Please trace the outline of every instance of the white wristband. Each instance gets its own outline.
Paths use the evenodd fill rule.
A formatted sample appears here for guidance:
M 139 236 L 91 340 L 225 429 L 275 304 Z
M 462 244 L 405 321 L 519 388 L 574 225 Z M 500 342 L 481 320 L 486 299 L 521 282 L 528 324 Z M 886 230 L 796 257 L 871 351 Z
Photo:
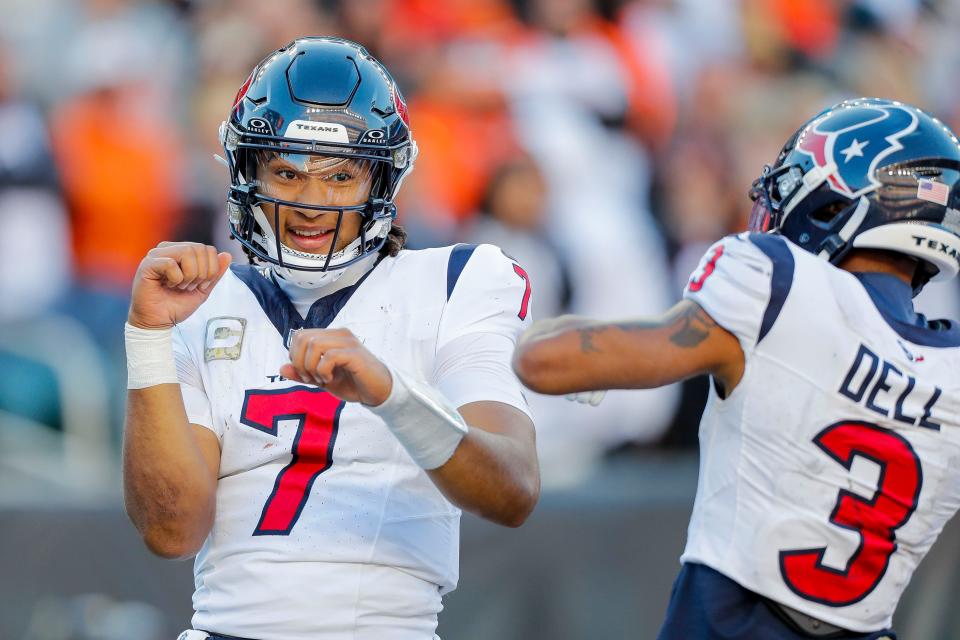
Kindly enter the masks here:
M 172 345 L 172 329 L 143 329 L 125 323 L 124 331 L 128 371 L 128 389 L 140 389 L 166 383 L 178 383 L 178 379 Z
M 391 392 L 387 400 L 380 405 L 366 408 L 383 419 L 417 464 L 427 470 L 435 469 L 446 463 L 452 456 L 460 442 L 468 431 L 468 426 L 458 412 L 440 392 L 427 384 L 417 381 L 391 368 L 393 382 Z

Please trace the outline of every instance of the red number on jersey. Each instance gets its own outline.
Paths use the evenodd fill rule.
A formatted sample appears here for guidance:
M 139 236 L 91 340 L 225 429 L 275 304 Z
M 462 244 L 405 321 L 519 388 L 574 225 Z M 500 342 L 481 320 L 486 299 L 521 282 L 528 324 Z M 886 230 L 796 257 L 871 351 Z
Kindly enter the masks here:
M 919 459 L 908 441 L 894 432 L 866 423 L 850 421 L 834 424 L 823 431 L 813 440 L 826 454 L 850 470 L 855 456 L 867 458 L 881 466 L 876 494 L 869 500 L 842 489 L 829 520 L 834 525 L 860 533 L 861 542 L 843 571 L 822 565 L 825 548 L 780 551 L 781 573 L 788 587 L 803 598 L 831 606 L 846 606 L 860 601 L 874 589 L 886 571 L 890 557 L 897 549 L 895 531 L 907 522 L 916 508 L 922 484 L 922 473 Z
M 525 283 L 525 291 L 522 298 L 520 310 L 518 314 L 519 319 L 525 320 L 528 312 L 528 308 L 531 292 L 531 286 L 528 274 L 524 269 L 514 262 L 513 267 L 515 272 Z
M 274 436 L 278 436 L 278 425 L 281 420 L 297 420 L 298 424 L 292 447 L 292 460 L 277 476 L 272 493 L 264 505 L 261 516 L 253 535 L 289 535 L 307 501 L 311 487 L 318 476 L 331 466 L 333 449 L 338 429 L 340 413 L 345 403 L 331 394 L 316 387 L 297 386 L 278 390 L 247 390 L 240 420 L 244 424 Z
M 692 278 L 688 285 L 688 289 L 692 292 L 696 292 L 701 290 L 706 280 L 715 271 L 717 262 L 723 253 L 724 245 L 717 246 L 713 254 L 708 261 L 699 275 Z

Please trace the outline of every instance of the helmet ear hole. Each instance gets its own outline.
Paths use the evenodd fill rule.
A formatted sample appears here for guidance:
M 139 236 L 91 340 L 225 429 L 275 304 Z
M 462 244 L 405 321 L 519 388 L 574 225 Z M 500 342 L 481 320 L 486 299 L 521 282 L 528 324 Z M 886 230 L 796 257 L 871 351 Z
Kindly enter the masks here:
M 837 216 L 849 206 L 850 202 L 838 201 L 827 204 L 816 209 L 809 214 L 811 220 L 826 226 L 830 225 Z
M 912 286 L 916 294 L 931 280 L 939 274 L 939 269 L 931 263 L 926 261 L 918 260 L 917 267 L 913 277 Z

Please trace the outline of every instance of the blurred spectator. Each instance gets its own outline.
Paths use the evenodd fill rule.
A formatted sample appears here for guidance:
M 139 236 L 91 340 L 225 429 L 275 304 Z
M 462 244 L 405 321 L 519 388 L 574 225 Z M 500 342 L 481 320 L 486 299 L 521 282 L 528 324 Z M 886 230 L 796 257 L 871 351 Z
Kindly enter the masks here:
M 35 105 L 21 99 L 11 75 L 9 51 L 0 44 L 0 220 L 3 226 L 0 244 L 0 322 L 35 317 L 48 309 L 65 290 L 70 278 L 70 253 L 68 221 L 58 193 L 58 181 L 45 124 L 42 115 Z
M 486 188 L 480 212 L 471 222 L 464 237 L 465 241 L 476 244 L 487 243 L 497 245 L 526 269 L 533 287 L 531 310 L 534 318 L 552 317 L 567 311 L 570 299 L 569 277 L 561 254 L 552 244 L 545 232 L 547 193 L 543 178 L 535 163 L 527 156 L 520 156 L 498 167 Z
M 415 172 L 410 177 L 401 208 L 402 223 L 410 227 L 413 243 L 419 245 L 449 243 L 454 237 L 457 227 L 475 212 L 482 196 L 484 186 L 495 166 L 517 152 L 512 123 L 500 97 L 491 93 L 482 96 L 480 91 L 462 92 L 453 87 L 438 86 L 410 100 L 410 110 L 414 135 L 420 150 Z
M 572 0 L 554 5 L 545 1 L 534 3 L 531 16 L 541 31 L 511 51 L 507 64 L 513 72 L 504 80 L 520 141 L 543 170 L 549 194 L 549 228 L 552 240 L 559 247 L 571 275 L 572 312 L 602 317 L 655 315 L 668 308 L 673 298 L 663 239 L 649 212 L 650 157 L 644 146 L 623 126 L 628 109 L 629 83 L 616 50 L 602 37 L 593 32 L 580 33 L 575 27 L 583 21 L 599 19 L 591 2 Z M 547 461 L 552 447 L 568 452 L 580 448 L 585 459 L 626 442 L 654 443 L 668 425 L 677 405 L 677 388 L 672 387 L 655 390 L 610 393 L 599 408 L 567 407 L 562 417 L 544 416 L 538 423 L 541 451 Z
M 661 186 L 663 193 L 660 210 L 673 246 L 671 285 L 674 291 L 681 291 L 706 250 L 719 238 L 741 228 L 743 211 L 746 207 L 745 189 L 741 194 L 731 187 L 733 172 L 724 141 L 694 130 L 678 139 L 661 166 Z
M 645 48 L 650 59 L 657 61 L 663 66 L 677 95 L 676 108 L 679 112 L 695 100 L 691 97 L 692 89 L 703 67 L 729 64 L 742 59 L 744 46 L 738 2 L 704 2 L 700 0 L 635 0 L 625 4 L 621 11 L 620 21 L 628 35 L 642 53 Z
M 0 46 L 0 223 L 4 231 L 0 234 L 0 333 L 9 323 L 29 322 L 48 312 L 67 287 L 70 277 L 70 250 L 68 220 L 58 192 L 57 178 L 45 123 L 37 106 L 23 100 L 12 76 L 10 51 L 3 42 Z M 51 371 L 40 362 L 6 350 L 5 345 L 0 346 L 0 418 L 7 413 L 57 428 L 61 423 L 56 381 Z
M 109 19 L 102 22 L 92 21 L 79 30 L 69 53 L 78 92 L 59 105 L 52 114 L 54 147 L 71 216 L 76 277 L 81 284 L 97 290 L 126 294 L 135 269 L 145 253 L 163 239 L 169 238 L 179 223 L 183 198 L 180 172 L 184 166 L 183 150 L 166 101 L 152 82 L 155 73 L 153 52 L 133 22 Z
M 86 0 L 72 32 L 62 46 L 67 81 L 63 85 L 64 93 L 49 114 L 54 153 L 69 214 L 73 263 L 73 283 L 58 309 L 82 323 L 103 351 L 113 409 L 113 425 L 117 434 L 124 397 L 123 323 L 126 316 L 131 279 L 144 254 L 161 241 L 175 237 L 182 220 L 184 201 L 183 174 L 187 168 L 180 126 L 186 105 L 178 98 L 188 89 L 179 56 L 185 54 L 178 38 L 183 28 L 168 5 L 130 0 Z
M 414 246 L 444 244 L 454 240 L 457 228 L 477 212 L 484 189 L 496 167 L 518 154 L 517 134 L 502 85 L 505 53 L 523 30 L 503 0 L 457 1 L 440 5 L 413 0 L 395 3 L 394 10 L 408 12 L 390 23 L 385 42 L 392 47 L 403 47 L 403 62 L 399 65 L 401 87 L 408 95 L 414 135 L 421 150 L 417 168 L 406 185 L 401 214 L 411 233 L 411 240 Z

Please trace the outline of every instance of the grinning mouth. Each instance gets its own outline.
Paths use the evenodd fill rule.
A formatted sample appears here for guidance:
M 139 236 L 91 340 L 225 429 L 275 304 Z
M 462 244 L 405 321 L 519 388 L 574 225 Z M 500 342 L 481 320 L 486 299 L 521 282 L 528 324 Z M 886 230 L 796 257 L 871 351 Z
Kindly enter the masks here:
M 295 246 L 293 248 L 310 253 L 314 253 L 328 249 L 327 245 L 333 235 L 334 229 L 326 227 L 317 227 L 298 225 L 287 228 L 289 238 Z
M 330 229 L 299 229 L 291 228 L 290 231 L 292 233 L 304 237 L 314 237 L 318 236 L 323 235 L 330 232 Z

